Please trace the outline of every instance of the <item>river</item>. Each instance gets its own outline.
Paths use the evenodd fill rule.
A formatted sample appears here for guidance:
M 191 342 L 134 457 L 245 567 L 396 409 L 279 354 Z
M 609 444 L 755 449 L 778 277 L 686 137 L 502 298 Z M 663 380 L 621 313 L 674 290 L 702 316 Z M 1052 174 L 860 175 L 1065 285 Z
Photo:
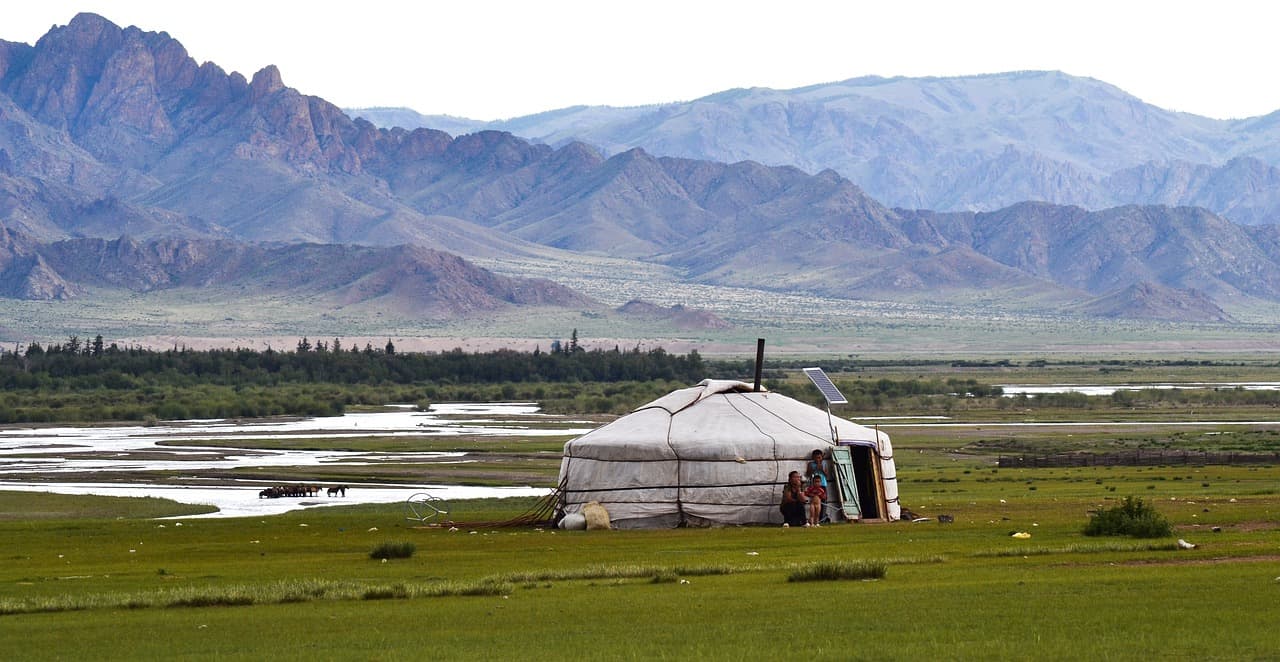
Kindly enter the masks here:
M 362 484 L 351 486 L 344 497 L 258 499 L 263 482 L 187 477 L 177 484 L 172 480 L 146 480 L 146 473 L 267 467 L 301 467 L 334 464 L 354 465 L 462 458 L 463 453 L 242 449 L 197 445 L 201 440 L 315 438 L 477 435 L 507 436 L 580 435 L 596 427 L 592 423 L 543 414 L 532 403 L 448 403 L 431 405 L 425 413 L 410 406 L 391 406 L 388 411 L 290 420 L 242 421 L 217 420 L 167 422 L 150 426 L 11 428 L 0 430 L 0 489 L 77 494 L 162 497 L 185 503 L 213 505 L 220 510 L 203 517 L 235 517 L 281 513 L 296 509 L 355 503 L 396 503 L 424 494 L 444 500 L 548 494 L 547 487 L 480 487 L 453 485 L 396 485 Z M 84 476 L 106 471 L 132 473 L 143 477 L 131 482 L 84 481 Z M 77 476 L 78 480 L 58 480 L 58 474 Z M 163 444 L 181 440 L 181 447 Z

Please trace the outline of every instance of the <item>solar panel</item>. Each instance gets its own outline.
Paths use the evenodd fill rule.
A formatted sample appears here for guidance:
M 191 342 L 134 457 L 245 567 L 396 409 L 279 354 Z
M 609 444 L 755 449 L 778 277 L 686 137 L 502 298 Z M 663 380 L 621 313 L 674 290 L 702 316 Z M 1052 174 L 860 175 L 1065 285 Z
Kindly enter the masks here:
M 823 395 L 829 404 L 846 404 L 848 402 L 838 389 L 821 368 L 815 367 L 804 368 L 803 371 Z

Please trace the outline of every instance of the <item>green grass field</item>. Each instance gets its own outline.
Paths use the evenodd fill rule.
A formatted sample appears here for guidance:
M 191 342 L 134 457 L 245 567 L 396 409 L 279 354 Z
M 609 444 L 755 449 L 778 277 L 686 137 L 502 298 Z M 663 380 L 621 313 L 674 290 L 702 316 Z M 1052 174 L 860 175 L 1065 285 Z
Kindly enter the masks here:
M 457 530 L 409 521 L 404 504 L 328 507 L 276 516 L 233 519 L 195 518 L 202 509 L 155 499 L 120 499 L 0 492 L 0 659 L 541 659 L 946 659 L 1275 660 L 1280 643 L 1273 606 L 1280 603 L 1280 464 L 1006 468 L 994 465 L 1000 455 L 1168 450 L 1274 453 L 1280 446 L 1280 424 L 1179 426 L 1188 421 L 1280 421 L 1270 404 L 1160 402 L 1125 408 L 1102 397 L 1081 408 L 1012 407 L 955 397 L 949 427 L 929 427 L 925 421 L 883 421 L 894 442 L 902 504 L 929 521 L 825 526 L 817 529 L 745 528 L 570 532 L 533 528 L 485 528 L 464 523 L 508 520 L 533 508 L 534 499 L 458 501 L 448 505 Z M 278 467 L 187 474 L 207 479 L 311 480 L 553 485 L 563 437 L 496 438 L 462 437 L 235 440 L 226 446 L 466 452 L 472 463 L 390 461 L 366 466 Z M 1273 367 L 1256 363 L 1243 366 L 1131 366 L 1121 371 L 1067 363 L 1033 368 L 898 366 L 858 373 L 857 379 L 978 376 L 984 383 L 1269 380 Z M 1141 498 L 1173 523 L 1175 535 L 1156 539 L 1086 537 L 1082 532 L 1091 511 L 1116 505 L 1127 496 Z M 833 412 L 842 416 L 918 413 L 930 400 L 897 402 L 902 411 Z M 884 568 L 882 579 L 840 579 L 839 568 Z M 372 551 L 411 547 L 410 558 L 372 559 Z
M 915 465 L 900 459 L 904 504 L 922 515 L 952 514 L 956 522 L 838 525 L 812 529 L 739 528 L 648 531 L 568 532 L 527 528 L 415 528 L 401 505 L 330 508 L 250 519 L 150 519 L 190 512 L 183 505 L 158 510 L 156 501 L 0 493 L 0 656 L 4 659 L 299 659 L 519 659 L 750 658 L 803 655 L 842 659 L 1150 659 L 1267 659 L 1280 649 L 1280 632 L 1264 614 L 1280 597 L 1280 467 L 1157 467 L 1009 470 L 939 458 Z M 1113 503 L 1126 494 L 1146 498 L 1177 526 L 1174 539 L 1087 538 L 1080 533 L 1090 509 Z M 884 579 L 792 582 L 791 574 L 831 561 L 883 563 Z M 530 499 L 454 503 L 454 517 L 476 521 L 506 519 L 530 508 Z M 413 542 L 412 558 L 373 561 L 369 551 L 386 542 Z M 1194 550 L 1177 550 L 1178 536 L 1198 545 Z

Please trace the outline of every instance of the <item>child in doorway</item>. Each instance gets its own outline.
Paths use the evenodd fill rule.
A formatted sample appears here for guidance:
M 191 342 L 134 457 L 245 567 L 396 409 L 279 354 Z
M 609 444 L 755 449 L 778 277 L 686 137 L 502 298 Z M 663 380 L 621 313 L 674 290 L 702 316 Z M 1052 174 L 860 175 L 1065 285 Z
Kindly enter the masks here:
M 806 475 L 810 478 L 819 478 L 823 488 L 828 488 L 828 483 L 825 456 L 824 452 L 820 449 L 815 449 L 811 455 L 811 459 L 807 462 L 806 469 Z
M 822 480 L 816 474 L 811 480 L 810 486 L 803 492 L 809 501 L 808 521 L 806 526 L 820 526 L 820 520 L 822 512 L 823 503 L 826 498 L 826 490 L 821 481 Z

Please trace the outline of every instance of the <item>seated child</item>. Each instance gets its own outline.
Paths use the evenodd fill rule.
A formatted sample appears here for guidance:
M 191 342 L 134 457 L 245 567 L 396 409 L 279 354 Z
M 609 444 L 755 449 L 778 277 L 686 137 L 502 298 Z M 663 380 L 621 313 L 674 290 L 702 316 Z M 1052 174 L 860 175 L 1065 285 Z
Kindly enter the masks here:
M 809 507 L 808 522 L 805 526 L 820 526 L 820 520 L 822 512 L 823 503 L 826 498 L 826 491 L 819 476 L 815 475 L 812 479 L 809 487 L 805 490 L 804 494 L 809 500 Z

